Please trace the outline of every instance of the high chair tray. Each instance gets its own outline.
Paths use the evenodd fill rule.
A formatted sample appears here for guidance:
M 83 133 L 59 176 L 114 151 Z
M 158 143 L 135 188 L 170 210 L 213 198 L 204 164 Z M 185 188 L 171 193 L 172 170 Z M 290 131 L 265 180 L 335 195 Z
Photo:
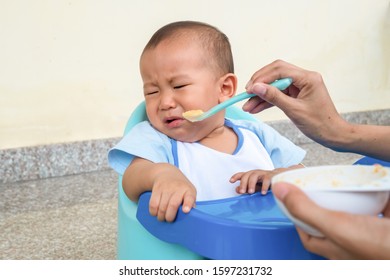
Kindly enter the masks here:
M 174 223 L 159 222 L 156 217 L 149 215 L 149 202 L 151 195 L 149 191 L 140 196 L 137 213 L 137 218 L 147 231 L 163 241 L 179 244 L 198 254 L 210 259 L 316 259 L 321 258 L 305 250 L 292 223 L 278 208 L 271 192 L 264 196 L 259 193 L 218 200 L 197 202 L 195 207 L 188 214 L 184 214 L 180 208 Z

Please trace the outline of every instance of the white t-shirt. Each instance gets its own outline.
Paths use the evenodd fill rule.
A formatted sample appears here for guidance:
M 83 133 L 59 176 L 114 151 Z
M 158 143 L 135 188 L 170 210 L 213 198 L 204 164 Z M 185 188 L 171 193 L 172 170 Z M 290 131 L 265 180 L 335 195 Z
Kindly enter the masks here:
M 252 132 L 248 130 L 241 130 L 243 137 L 243 143 L 239 149 L 232 154 L 223 153 L 207 147 L 199 143 L 193 143 L 177 142 L 178 162 L 178 167 L 194 185 L 197 190 L 197 201 L 227 198 L 239 195 L 234 189 L 239 185 L 239 181 L 233 184 L 228 181 L 232 175 L 239 172 L 243 172 L 256 169 L 269 170 L 273 170 L 274 166 L 270 157 L 257 136 Z
M 197 188 L 198 200 L 210 200 L 236 196 L 235 189 L 238 184 L 231 184 L 228 179 L 237 172 L 243 172 L 255 169 L 263 169 L 270 170 L 276 168 L 287 167 L 301 163 L 306 153 L 304 150 L 294 144 L 271 127 L 259 121 L 235 120 L 225 119 L 225 125 L 233 129 L 238 138 L 238 146 L 232 155 L 221 153 L 198 143 L 183 143 L 170 138 L 153 128 L 149 122 L 145 121 L 138 124 L 131 129 L 116 146 L 111 149 L 108 154 L 109 165 L 121 175 L 136 156 L 156 163 L 163 162 L 170 163 L 178 167 Z

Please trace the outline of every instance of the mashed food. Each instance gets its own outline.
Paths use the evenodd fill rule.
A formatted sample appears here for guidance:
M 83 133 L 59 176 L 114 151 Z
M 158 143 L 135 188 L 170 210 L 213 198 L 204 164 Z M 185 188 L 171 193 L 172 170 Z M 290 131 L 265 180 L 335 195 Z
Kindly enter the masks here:
M 189 110 L 191 111 L 187 111 L 182 114 L 184 118 L 185 118 L 191 121 L 194 120 L 196 120 L 196 118 L 204 113 L 202 110 Z

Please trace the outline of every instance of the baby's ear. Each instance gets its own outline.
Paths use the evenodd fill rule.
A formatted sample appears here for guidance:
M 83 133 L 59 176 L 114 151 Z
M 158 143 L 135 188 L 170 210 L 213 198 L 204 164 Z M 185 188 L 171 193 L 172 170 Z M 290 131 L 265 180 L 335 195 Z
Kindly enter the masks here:
M 237 76 L 232 73 L 228 73 L 220 78 L 220 91 L 219 102 L 222 102 L 228 99 L 229 99 L 235 95 L 237 87 Z

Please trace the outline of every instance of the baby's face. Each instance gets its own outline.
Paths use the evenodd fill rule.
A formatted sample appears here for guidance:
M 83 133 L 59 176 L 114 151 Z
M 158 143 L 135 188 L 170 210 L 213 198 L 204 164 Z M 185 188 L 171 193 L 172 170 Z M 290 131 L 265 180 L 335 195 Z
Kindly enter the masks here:
M 150 122 L 156 129 L 174 139 L 186 142 L 193 142 L 201 140 L 212 132 L 217 127 L 223 125 L 224 119 L 224 112 L 221 112 L 203 121 L 192 123 L 182 117 L 183 113 L 190 110 L 199 109 L 206 111 L 221 102 L 220 83 L 220 78 L 219 78 L 203 50 L 195 43 L 187 41 L 183 39 L 179 39 L 174 42 L 163 41 L 156 47 L 152 49 L 148 49 L 141 58 L 140 65 L 141 74 L 144 85 L 144 92 L 147 114 Z

